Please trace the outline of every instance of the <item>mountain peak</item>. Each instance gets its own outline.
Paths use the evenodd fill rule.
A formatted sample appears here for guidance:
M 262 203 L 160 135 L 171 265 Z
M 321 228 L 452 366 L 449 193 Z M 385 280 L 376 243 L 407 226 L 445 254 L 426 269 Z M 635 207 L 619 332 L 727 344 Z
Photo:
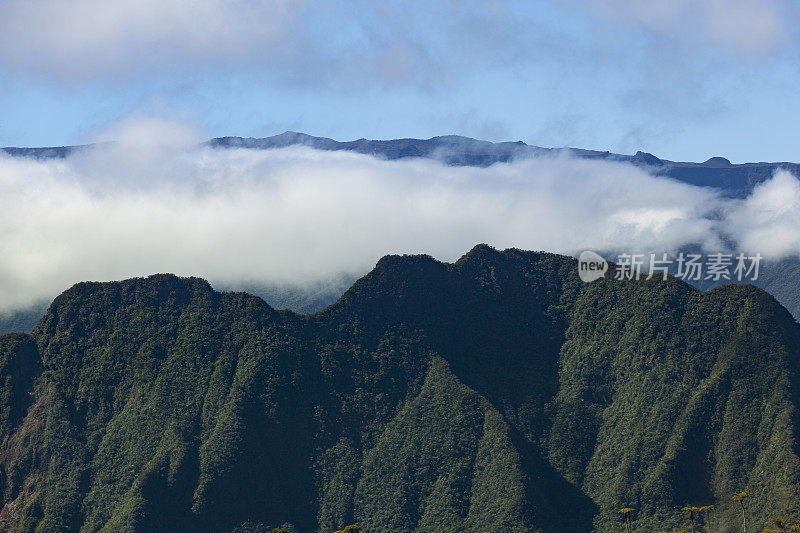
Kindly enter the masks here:
M 497 260 L 502 254 L 502 252 L 487 244 L 483 243 L 476 245 L 468 252 L 455 262 L 459 265 L 472 262 L 480 262 L 488 260 Z
M 720 168 L 731 167 L 732 163 L 726 158 L 718 156 L 710 158 L 701 164 L 704 166 L 714 168 Z
M 650 165 L 663 165 L 663 161 L 657 157 L 652 154 L 645 152 L 637 151 L 635 155 L 633 156 L 632 161 L 636 162 L 643 163 Z
M 163 309 L 167 307 L 177 309 L 186 307 L 192 301 L 198 298 L 205 300 L 214 299 L 217 294 L 208 281 L 197 277 L 180 277 L 173 274 L 157 274 L 146 277 L 132 278 L 120 281 L 106 282 L 82 282 L 74 285 L 55 298 L 48 311 L 37 328 L 51 333 L 64 326 L 86 328 L 97 327 L 97 320 L 105 319 L 116 314 L 122 309 L 132 309 L 144 306 Z

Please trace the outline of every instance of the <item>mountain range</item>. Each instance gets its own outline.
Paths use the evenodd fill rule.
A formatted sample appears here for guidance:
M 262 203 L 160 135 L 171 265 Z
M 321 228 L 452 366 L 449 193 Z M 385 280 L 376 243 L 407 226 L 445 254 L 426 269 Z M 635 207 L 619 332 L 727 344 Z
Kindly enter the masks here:
M 737 531 L 743 515 L 731 495 L 745 490 L 752 496 L 743 516 L 754 531 L 773 517 L 800 518 L 800 419 L 800 325 L 768 294 L 750 285 L 728 285 L 702 292 L 676 279 L 579 281 L 575 259 L 547 253 L 494 249 L 481 244 L 452 265 L 424 256 L 387 256 L 323 312 L 307 315 L 273 309 L 261 299 L 244 293 L 218 293 L 201 279 L 160 275 L 117 282 L 77 284 L 56 298 L 32 333 L 0 336 L 0 475 L 2 524 L 7 531 L 164 531 L 263 532 L 282 525 L 287 531 L 328 533 L 355 522 L 366 532 L 612 532 L 623 528 L 619 508 L 631 507 L 634 532 L 687 528 L 682 506 L 715 504 L 716 531 Z
M 713 157 L 702 163 L 669 161 L 641 151 L 631 155 L 576 148 L 546 148 L 529 145 L 521 141 L 496 143 L 455 135 L 439 136 L 428 139 L 412 139 L 374 140 L 360 139 L 353 141 L 342 142 L 327 138 L 288 131 L 278 135 L 262 138 L 222 137 L 209 140 L 205 144 L 212 147 L 225 148 L 271 149 L 293 146 L 305 146 L 320 150 L 344 150 L 391 159 L 415 157 L 436 158 L 450 165 L 487 166 L 500 162 L 508 162 L 522 158 L 555 154 L 566 151 L 577 157 L 631 163 L 657 175 L 667 176 L 692 185 L 718 188 L 728 197 L 744 197 L 756 185 L 770 178 L 777 169 L 785 169 L 800 175 L 800 164 L 788 162 L 760 162 L 733 164 L 727 159 L 719 156 Z M 0 149 L 13 156 L 49 158 L 62 158 L 86 147 L 86 145 L 34 148 L 5 147 Z

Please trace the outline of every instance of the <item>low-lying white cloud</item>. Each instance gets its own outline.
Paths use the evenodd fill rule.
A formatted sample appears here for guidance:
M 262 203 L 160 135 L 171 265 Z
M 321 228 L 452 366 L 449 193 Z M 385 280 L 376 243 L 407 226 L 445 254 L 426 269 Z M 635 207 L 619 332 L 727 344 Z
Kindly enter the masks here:
M 775 255 L 799 253 L 795 237 L 800 229 L 800 185 L 789 173 L 779 173 L 746 200 L 724 200 L 713 191 L 653 176 L 632 165 L 572 158 L 566 153 L 554 158 L 529 159 L 485 168 L 451 167 L 427 158 L 387 161 L 356 153 L 317 151 L 302 147 L 271 150 L 213 149 L 193 143 L 195 137 L 175 124 L 131 120 L 120 132 L 118 143 L 97 145 L 60 160 L 0 157 L 0 312 L 14 310 L 54 296 L 77 281 L 118 279 L 161 272 L 201 276 L 225 288 L 257 283 L 305 284 L 348 274 L 362 274 L 387 253 L 428 253 L 442 260 L 454 260 L 477 243 L 575 254 L 585 249 L 672 251 L 690 242 L 712 251 L 721 250 L 721 234 L 733 235 L 745 249 Z
M 772 257 L 780 257 L 800 254 L 800 181 L 787 171 L 777 171 L 772 179 L 757 186 L 748 198 L 733 208 L 728 210 L 727 223 L 727 230 L 735 238 L 742 249 L 753 250 Z

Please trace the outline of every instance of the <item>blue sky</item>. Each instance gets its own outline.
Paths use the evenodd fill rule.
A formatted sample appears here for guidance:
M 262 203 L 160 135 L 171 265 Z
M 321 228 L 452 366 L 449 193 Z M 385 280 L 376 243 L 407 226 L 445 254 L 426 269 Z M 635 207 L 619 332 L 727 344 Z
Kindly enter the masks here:
M 717 154 L 735 161 L 800 160 L 795 144 L 800 132 L 798 9 L 783 0 L 542 0 L 527 2 L 430 1 L 289 2 L 282 0 L 147 0 L 109 3 L 96 0 L 0 0 L 0 146 L 47 146 L 91 141 L 115 122 L 133 114 L 179 119 L 208 135 L 267 136 L 290 129 L 338 139 L 420 137 L 454 133 L 493 140 L 520 140 L 543 146 L 574 146 L 631 153 L 640 149 L 674 160 L 702 160 Z

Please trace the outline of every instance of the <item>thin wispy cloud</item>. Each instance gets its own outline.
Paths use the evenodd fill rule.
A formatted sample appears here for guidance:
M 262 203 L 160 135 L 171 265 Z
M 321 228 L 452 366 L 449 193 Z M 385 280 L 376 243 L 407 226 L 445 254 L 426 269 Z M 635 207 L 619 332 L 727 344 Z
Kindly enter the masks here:
M 109 2 L 98 0 L 79 0 L 72 2 L 60 2 L 56 0 L 6 0 L 0 3 L 0 47 L 3 51 L 1 64 L 13 71 L 78 84 L 117 77 L 124 80 L 161 71 L 179 64 L 217 66 L 223 63 L 247 61 L 259 50 L 274 50 L 291 37 L 293 25 L 305 7 L 304 3 L 284 0 L 234 1 L 204 0 L 198 1 L 176 0 L 158 1 L 152 0 Z
M 426 89 L 450 86 L 487 68 L 514 68 L 521 65 L 564 66 L 569 73 L 582 63 L 587 67 L 600 63 L 608 65 L 620 55 L 606 56 L 597 42 L 610 39 L 620 46 L 630 46 L 623 36 L 636 32 L 658 46 L 653 51 L 661 65 L 672 57 L 677 68 L 688 59 L 729 53 L 737 57 L 764 59 L 767 55 L 791 50 L 798 39 L 790 22 L 798 14 L 787 0 L 661 0 L 643 3 L 631 0 L 541 0 L 533 6 L 507 0 L 497 2 L 437 0 L 430 2 L 387 2 L 380 0 L 358 0 L 350 3 L 277 0 L 153 0 L 106 2 L 99 0 L 5 0 L 0 3 L 0 70 L 68 85 L 115 84 L 181 73 L 262 72 L 276 80 L 313 87 L 333 83 L 353 87 L 380 87 L 409 84 Z M 563 20 L 563 25 L 553 25 L 553 16 Z M 578 21 L 588 18 L 590 31 Z M 603 27 L 612 29 L 604 38 Z
M 746 59 L 762 59 L 767 55 L 782 51 L 791 41 L 793 29 L 789 22 L 797 14 L 791 3 L 781 0 L 653 0 L 644 2 L 635 0 L 560 0 L 565 3 L 598 15 L 605 23 L 618 30 L 649 33 L 651 37 L 679 48 L 688 47 L 703 55 L 723 50 Z
M 332 85 L 380 87 L 411 84 L 419 87 L 438 88 L 488 64 L 504 64 L 532 51 L 518 44 L 528 40 L 512 3 L 470 2 L 469 9 L 462 3 L 443 1 L 407 4 L 370 0 L 343 3 L 326 0 L 319 2 L 280 0 L 154 0 L 107 2 L 99 0 L 78 0 L 66 3 L 55 0 L 3 0 L 0 6 L 0 68 L 12 73 L 74 87 L 96 84 L 115 85 L 173 75 L 177 71 L 186 75 L 252 72 L 284 83 L 316 87 Z

